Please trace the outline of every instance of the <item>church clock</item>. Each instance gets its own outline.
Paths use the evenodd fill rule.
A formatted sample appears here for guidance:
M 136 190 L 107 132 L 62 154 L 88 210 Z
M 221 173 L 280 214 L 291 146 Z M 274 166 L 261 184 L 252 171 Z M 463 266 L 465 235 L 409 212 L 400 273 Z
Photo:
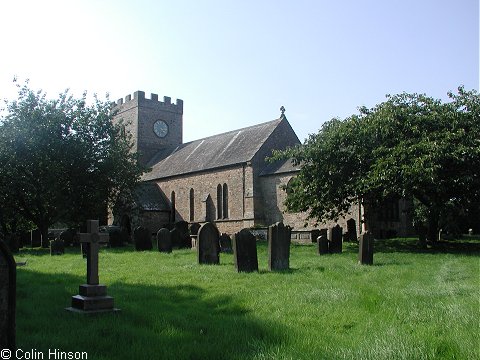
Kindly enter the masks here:
M 168 126 L 165 122 L 161 120 L 157 120 L 154 124 L 153 129 L 155 134 L 160 138 L 164 138 L 168 133 Z

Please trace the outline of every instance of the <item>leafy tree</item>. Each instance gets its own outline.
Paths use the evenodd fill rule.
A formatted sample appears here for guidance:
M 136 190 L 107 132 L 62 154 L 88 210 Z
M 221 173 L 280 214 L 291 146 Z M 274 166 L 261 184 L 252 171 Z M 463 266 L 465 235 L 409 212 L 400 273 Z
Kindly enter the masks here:
M 318 133 L 310 136 L 303 145 L 275 153 L 273 159 L 292 158 L 295 164 L 302 164 L 302 169 L 293 183 L 287 196 L 286 205 L 290 211 L 309 211 L 309 217 L 317 220 L 334 219 L 345 213 L 352 204 L 358 201 L 371 205 L 390 197 L 412 197 L 424 207 L 429 239 L 436 240 L 441 214 L 453 204 L 464 209 L 478 209 L 480 194 L 480 98 L 476 90 L 468 91 L 459 86 L 457 94 L 449 93 L 451 101 L 446 103 L 421 94 L 403 94 L 387 96 L 387 100 L 371 109 L 360 108 L 360 114 L 350 116 L 344 120 L 334 119 L 324 124 Z
M 87 104 L 86 93 L 80 98 L 75 98 L 66 91 L 59 95 L 59 99 L 47 99 L 44 92 L 31 90 L 27 84 L 18 87 L 18 100 L 6 101 L 6 110 L 0 119 L 0 198 L 2 202 L 0 213 L 10 221 L 18 221 L 18 215 L 35 224 L 42 231 L 43 240 L 47 240 L 48 226 L 60 221 L 76 226 L 88 218 L 100 218 L 121 194 L 130 193 L 138 181 L 143 170 L 137 161 L 137 155 L 131 151 L 132 142 L 122 129 L 121 125 L 112 123 L 112 105 L 107 101 L 100 101 L 96 96 L 93 104 Z

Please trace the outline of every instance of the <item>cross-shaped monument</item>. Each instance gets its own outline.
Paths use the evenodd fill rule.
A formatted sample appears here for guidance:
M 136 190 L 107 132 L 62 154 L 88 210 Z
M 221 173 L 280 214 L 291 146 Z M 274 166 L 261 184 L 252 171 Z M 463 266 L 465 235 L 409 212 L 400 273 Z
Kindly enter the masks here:
M 79 295 L 72 296 L 72 306 L 65 309 L 67 310 L 82 313 L 91 313 L 115 311 L 120 311 L 114 307 L 114 300 L 111 296 L 107 296 L 106 286 L 99 284 L 98 265 L 98 257 L 100 244 L 108 242 L 109 238 L 108 234 L 99 232 L 99 220 L 87 220 L 87 233 L 79 233 L 80 242 L 87 244 L 87 284 L 79 285 Z
M 99 220 L 87 220 L 87 233 L 79 233 L 79 239 L 81 243 L 85 243 L 87 246 L 87 284 L 92 285 L 99 285 L 98 266 L 98 255 L 101 242 L 102 243 L 107 243 L 109 239 L 109 233 L 99 233 Z

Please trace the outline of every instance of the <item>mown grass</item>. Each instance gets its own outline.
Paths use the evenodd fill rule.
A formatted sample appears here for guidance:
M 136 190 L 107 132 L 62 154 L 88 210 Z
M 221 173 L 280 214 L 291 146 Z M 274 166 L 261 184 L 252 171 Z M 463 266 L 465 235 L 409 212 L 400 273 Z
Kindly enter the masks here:
M 100 255 L 100 278 L 122 312 L 88 316 L 71 313 L 64 310 L 70 303 L 71 296 L 78 293 L 78 285 L 85 282 L 86 263 L 77 249 L 69 249 L 65 255 L 53 257 L 39 249 L 23 250 L 16 259 L 28 263 L 17 270 L 17 347 L 24 350 L 33 349 L 48 353 L 48 349 L 59 349 L 63 351 L 87 351 L 89 359 L 474 359 L 480 358 L 479 304 L 480 286 L 479 241 L 420 252 L 416 250 L 413 238 L 377 242 L 373 266 L 357 265 L 357 244 L 344 244 L 343 254 L 317 256 L 314 245 L 292 245 L 289 271 L 272 273 L 267 271 L 266 243 L 258 243 L 260 272 L 256 273 L 235 273 L 232 255 L 221 254 L 221 265 L 197 265 L 195 253 L 189 250 L 176 250 L 171 255 L 155 252 L 134 252 L 132 248 L 119 249 L 102 249 Z

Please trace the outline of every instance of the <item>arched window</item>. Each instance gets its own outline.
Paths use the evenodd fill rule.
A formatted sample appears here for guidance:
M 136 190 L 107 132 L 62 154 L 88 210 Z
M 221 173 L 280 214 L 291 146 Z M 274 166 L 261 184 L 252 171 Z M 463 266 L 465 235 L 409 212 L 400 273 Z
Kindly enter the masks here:
M 174 223 L 175 223 L 176 212 L 175 201 L 175 193 L 173 190 L 171 193 L 171 222 Z
M 217 187 L 217 219 L 222 219 L 222 212 L 223 206 L 222 195 L 222 186 L 219 184 Z
M 190 190 L 189 200 L 190 202 L 190 221 L 193 222 L 194 220 L 195 215 L 194 202 L 194 190 L 192 187 Z
M 226 219 L 227 219 L 229 214 L 228 207 L 228 187 L 226 183 L 224 183 L 223 186 L 222 196 L 222 200 L 223 218 Z

